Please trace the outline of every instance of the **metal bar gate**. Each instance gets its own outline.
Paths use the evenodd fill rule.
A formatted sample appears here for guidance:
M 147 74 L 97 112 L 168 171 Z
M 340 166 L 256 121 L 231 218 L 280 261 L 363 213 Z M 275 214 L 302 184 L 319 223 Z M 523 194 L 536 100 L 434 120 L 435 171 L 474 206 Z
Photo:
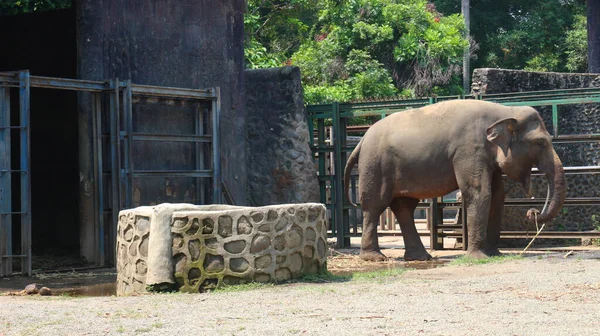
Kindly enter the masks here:
M 359 217 L 356 210 L 344 199 L 342 182 L 344 169 L 348 154 L 354 149 L 355 145 L 350 146 L 346 144 L 349 132 L 362 133 L 367 132 L 369 125 L 348 127 L 348 120 L 355 117 L 384 118 L 388 115 L 409 109 L 416 108 L 446 100 L 457 99 L 478 99 L 491 101 L 511 106 L 552 106 L 552 135 L 554 144 L 600 142 L 600 132 L 592 134 L 560 134 L 559 105 L 600 103 L 600 88 L 584 88 L 578 89 L 555 90 L 467 96 L 453 96 L 387 101 L 380 100 L 355 103 L 334 103 L 307 106 L 308 121 L 310 134 L 310 144 L 314 154 L 320 187 L 321 202 L 327 205 L 331 218 L 331 229 L 330 236 L 337 237 L 337 247 L 349 247 L 349 237 L 359 235 L 357 222 Z M 461 202 L 452 197 L 440 197 L 430 200 L 422 200 L 417 208 L 428 211 L 428 230 L 419 233 L 430 238 L 432 249 L 443 249 L 443 237 L 459 237 L 463 239 L 462 249 L 466 249 L 468 244 L 466 214 Z M 540 237 L 555 238 L 600 237 L 600 233 L 594 232 L 541 233 Z M 584 205 L 600 205 L 600 197 L 566 198 L 565 206 Z M 585 167 L 564 167 L 566 175 L 583 174 L 599 174 L 600 166 L 589 166 Z M 442 213 L 445 209 L 460 209 L 461 224 L 449 224 L 444 222 Z M 505 206 L 542 206 L 544 201 L 527 199 L 506 199 Z M 353 175 L 350 180 L 351 186 L 350 194 L 354 202 L 358 204 L 356 186 L 357 175 Z M 502 231 L 501 238 L 514 238 L 526 236 L 526 232 L 516 231 Z M 377 233 L 381 236 L 388 235 L 400 235 L 400 231 L 390 230 Z M 388 228 L 396 227 L 391 215 L 392 223 L 387 223 Z M 534 167 L 532 175 L 540 175 Z
M 220 203 L 221 196 L 219 133 L 220 93 L 218 88 L 206 89 L 192 89 L 165 87 L 132 84 L 130 80 L 124 81 L 113 79 L 106 81 L 96 81 L 30 76 L 29 70 L 0 73 L 0 276 L 14 274 L 13 261 L 20 260 L 20 272 L 25 275 L 32 275 L 31 233 L 32 229 L 30 167 L 30 87 L 78 91 L 88 94 L 92 117 L 92 143 L 95 193 L 94 198 L 94 221 L 93 225 L 97 266 L 115 262 L 116 256 L 114 249 L 116 242 L 118 211 L 141 204 L 134 203 L 134 180 L 149 177 L 173 178 L 182 177 L 196 178 L 197 197 L 191 199 L 195 204 Z M 195 131 L 193 135 L 134 132 L 133 108 L 136 103 L 144 102 L 150 104 L 166 100 L 167 115 L 169 106 L 186 104 L 195 106 Z M 189 170 L 157 169 L 151 170 L 136 168 L 134 164 L 134 143 L 165 142 L 186 143 L 197 149 L 190 154 L 195 156 L 196 168 Z M 11 120 L 11 90 L 18 90 L 19 104 L 19 121 Z M 18 224 L 21 232 L 20 251 L 15 252 L 13 238 L 14 227 Z M 11 162 L 11 153 L 14 148 L 19 148 L 19 162 Z M 14 185 L 19 185 L 20 202 L 13 202 Z

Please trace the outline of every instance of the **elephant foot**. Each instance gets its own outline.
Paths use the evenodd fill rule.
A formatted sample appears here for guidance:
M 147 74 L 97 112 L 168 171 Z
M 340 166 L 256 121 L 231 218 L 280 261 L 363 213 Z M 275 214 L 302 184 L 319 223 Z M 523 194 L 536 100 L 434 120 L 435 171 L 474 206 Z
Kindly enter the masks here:
M 410 251 L 406 250 L 404 256 L 404 260 L 407 261 L 425 261 L 432 260 L 433 258 L 429 253 L 423 250 L 418 252 L 412 251 Z
M 499 251 L 497 247 L 489 247 L 485 249 L 485 253 L 486 255 L 491 257 L 492 256 L 503 256 L 503 253 Z
M 472 250 L 468 250 L 466 254 L 467 257 L 474 259 L 484 259 L 490 257 L 482 250 L 478 249 L 474 249 Z
M 362 260 L 367 261 L 376 261 L 374 262 L 380 261 L 384 261 L 388 258 L 378 250 L 361 250 L 360 255 L 359 255 Z

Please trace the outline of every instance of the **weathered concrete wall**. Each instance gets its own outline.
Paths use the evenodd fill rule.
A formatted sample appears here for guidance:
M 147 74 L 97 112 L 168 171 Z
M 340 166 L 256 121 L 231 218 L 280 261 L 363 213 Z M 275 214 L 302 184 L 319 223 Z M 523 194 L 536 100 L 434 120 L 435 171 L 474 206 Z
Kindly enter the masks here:
M 147 292 L 147 279 L 151 276 L 156 282 L 157 274 L 167 272 L 167 279 L 172 278 L 176 289 L 187 292 L 201 292 L 226 284 L 238 284 L 252 281 L 267 282 L 285 281 L 306 274 L 314 274 L 326 270 L 327 246 L 326 242 L 327 228 L 324 205 L 315 203 L 278 205 L 263 207 L 203 206 L 192 206 L 183 204 L 154 207 L 142 207 L 121 211 L 119 215 L 117 251 L 117 295 Z M 155 241 L 167 239 L 167 251 L 156 251 Z M 148 257 L 165 253 L 173 259 L 163 263 Z M 152 230 L 162 227 L 166 228 L 165 237 L 152 237 L 157 233 Z M 160 216 L 157 212 L 172 210 L 168 216 Z M 164 223 L 152 222 L 162 218 Z
M 244 0 L 154 0 L 150 1 L 96 0 L 75 1 L 77 15 L 78 77 L 82 79 L 103 80 L 110 78 L 131 79 L 134 83 L 143 84 L 192 88 L 220 87 L 222 93 L 220 128 L 221 140 L 222 174 L 236 203 L 240 205 L 246 204 L 247 175 L 245 161 L 246 115 L 244 110 L 243 31 L 243 16 L 246 6 Z M 79 100 L 80 164 L 81 225 L 83 234 L 82 246 L 92 247 L 93 233 L 89 224 L 93 214 L 93 177 L 91 145 L 91 120 L 89 100 L 82 96 Z M 87 256 L 94 253 L 88 249 L 83 254 Z M 169 156 L 169 151 L 157 154 Z
M 600 87 L 600 76 L 596 74 L 546 73 L 500 69 L 475 69 L 473 75 L 473 89 L 484 94 L 515 92 L 593 87 Z M 559 106 L 559 134 L 563 135 L 600 133 L 600 110 L 598 104 L 583 104 Z M 564 230 L 568 231 L 591 230 L 598 224 L 591 216 L 600 214 L 600 206 L 572 206 L 564 207 L 561 214 L 553 221 L 547 224 L 548 230 Z M 564 166 L 598 166 L 600 161 L 600 143 L 583 143 L 581 144 L 553 145 L 562 161 Z M 567 175 L 567 197 L 592 197 L 597 196 L 600 189 L 600 177 L 591 175 Z M 526 207 L 505 208 L 505 215 L 502 229 L 507 230 L 536 229 L 525 220 Z M 544 178 L 537 177 L 532 180 L 532 186 L 536 197 L 545 197 L 546 191 L 546 183 Z M 504 186 L 508 197 L 524 197 L 519 185 L 512 181 L 507 181 Z M 549 131 L 553 129 L 551 107 L 536 107 L 541 114 Z
M 315 202 L 319 201 L 319 193 L 317 176 L 312 159 L 312 155 L 309 145 L 309 131 L 303 101 L 303 94 L 299 67 L 283 67 L 270 69 L 246 70 L 246 108 L 248 119 L 247 165 L 248 173 L 248 198 L 251 205 L 258 206 L 273 204 Z

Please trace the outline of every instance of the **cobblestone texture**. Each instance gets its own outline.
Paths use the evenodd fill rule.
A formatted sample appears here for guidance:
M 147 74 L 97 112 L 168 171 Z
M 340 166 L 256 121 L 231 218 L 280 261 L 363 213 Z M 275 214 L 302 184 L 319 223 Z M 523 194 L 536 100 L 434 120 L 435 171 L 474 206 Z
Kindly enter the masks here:
M 240 284 L 252 281 L 267 282 L 278 282 L 300 277 L 304 274 L 314 274 L 326 270 L 326 237 L 327 225 L 324 205 L 315 203 L 254 207 L 231 207 L 221 211 L 175 211 L 171 219 L 172 256 L 177 289 L 186 292 L 201 292 L 226 284 Z M 119 217 L 117 244 L 117 294 L 122 295 L 146 292 L 146 280 L 150 231 L 151 206 L 121 211 Z

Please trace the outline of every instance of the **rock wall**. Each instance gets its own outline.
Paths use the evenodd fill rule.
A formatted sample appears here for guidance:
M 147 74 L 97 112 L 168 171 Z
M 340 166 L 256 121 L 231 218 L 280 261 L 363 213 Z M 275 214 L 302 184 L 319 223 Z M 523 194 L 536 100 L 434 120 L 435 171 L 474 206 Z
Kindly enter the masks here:
M 277 282 L 299 277 L 305 274 L 314 274 L 326 270 L 327 246 L 326 242 L 327 224 L 324 205 L 315 203 L 290 204 L 260 207 L 240 207 L 213 205 L 201 206 L 180 205 L 181 212 L 176 210 L 179 205 L 168 205 L 174 210 L 169 217 L 161 217 L 168 222 L 158 224 L 168 225 L 170 236 L 162 237 L 171 242 L 168 254 L 172 259 L 158 265 L 171 268 L 166 272 L 172 272 L 175 289 L 186 292 L 201 292 L 226 284 L 239 284 L 252 281 L 265 282 Z M 145 207 L 121 211 L 119 215 L 117 246 L 117 295 L 147 292 L 146 280 L 149 273 L 156 274 L 156 261 L 148 260 L 149 252 L 156 247 L 151 245 L 156 239 L 151 231 L 158 223 L 151 222 L 162 216 L 156 216 L 159 207 Z
M 312 155 L 309 145 L 309 131 L 303 101 L 303 95 L 299 67 L 283 67 L 279 68 L 246 70 L 246 111 L 248 119 L 247 128 L 247 146 L 248 198 L 250 205 L 257 206 L 273 204 L 314 202 L 319 202 L 319 193 L 317 175 L 312 159 Z
M 595 74 L 547 73 L 500 69 L 475 69 L 472 77 L 473 91 L 485 94 L 593 87 L 600 87 L 600 76 Z M 600 133 L 600 106 L 597 104 L 559 105 L 559 135 Z M 570 231 L 593 230 L 598 223 L 593 216 L 600 216 L 600 206 L 565 206 L 559 216 L 553 221 L 547 224 L 547 229 L 557 231 Z M 580 143 L 578 144 L 555 144 L 554 146 L 565 167 L 570 166 L 598 166 L 600 161 L 600 143 Z M 600 189 L 600 177 L 596 175 L 567 175 L 567 197 L 592 197 L 597 196 Z M 525 220 L 526 207 L 506 207 L 502 226 L 502 230 L 519 230 L 530 229 L 535 230 L 534 226 Z M 532 181 L 532 188 L 536 197 L 546 197 L 546 180 L 541 177 L 534 177 Z M 525 197 L 520 187 L 516 182 L 506 180 L 505 185 L 506 197 Z M 536 107 L 541 114 L 548 130 L 553 130 L 551 107 Z

